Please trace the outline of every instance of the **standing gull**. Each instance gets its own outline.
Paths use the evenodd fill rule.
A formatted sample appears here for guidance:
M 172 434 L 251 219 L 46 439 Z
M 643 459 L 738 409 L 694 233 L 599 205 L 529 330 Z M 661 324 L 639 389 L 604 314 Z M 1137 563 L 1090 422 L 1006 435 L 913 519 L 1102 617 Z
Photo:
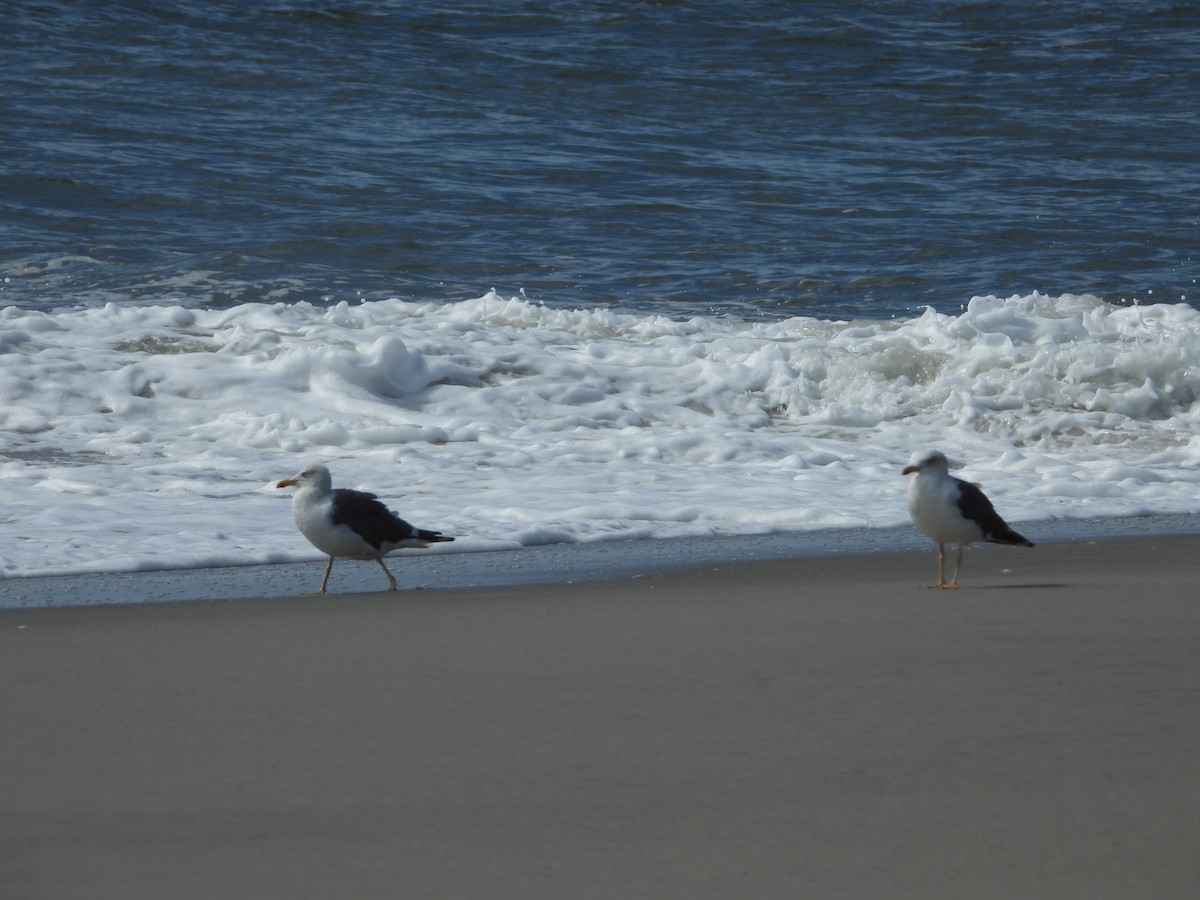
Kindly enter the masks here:
M 931 588 L 956 589 L 965 545 L 979 541 L 1033 547 L 1033 543 L 1011 529 L 995 510 L 992 504 L 978 486 L 949 475 L 949 462 L 943 453 L 931 449 L 902 471 L 904 475 L 916 474 L 907 491 L 907 502 L 914 525 L 938 544 L 939 580 Z M 953 578 L 949 583 L 945 581 L 945 548 L 946 544 L 958 544 L 958 551 Z
M 276 488 L 299 487 L 292 500 L 293 517 L 301 533 L 318 549 L 330 557 L 319 592 L 324 595 L 335 557 L 376 561 L 387 575 L 390 590 L 396 590 L 397 583 L 383 561 L 383 555 L 405 547 L 425 548 L 431 543 L 455 540 L 438 532 L 418 529 L 393 514 L 374 494 L 346 489 L 333 489 L 329 469 L 320 464 L 309 466 L 295 476 L 279 481 Z

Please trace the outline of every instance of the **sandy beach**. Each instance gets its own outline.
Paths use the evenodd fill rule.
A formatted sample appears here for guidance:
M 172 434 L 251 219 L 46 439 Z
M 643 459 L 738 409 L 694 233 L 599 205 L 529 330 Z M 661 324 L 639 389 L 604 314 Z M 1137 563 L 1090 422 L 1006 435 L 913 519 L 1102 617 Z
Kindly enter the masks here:
M 932 550 L 701 566 L 683 572 L 578 584 L 0 612 L 0 896 L 15 898 L 673 898 L 1193 898 L 1200 889 L 1200 614 L 1196 587 L 1200 536 L 1044 544 L 1035 549 L 978 548 L 968 553 L 960 591 L 922 590 L 936 570 Z

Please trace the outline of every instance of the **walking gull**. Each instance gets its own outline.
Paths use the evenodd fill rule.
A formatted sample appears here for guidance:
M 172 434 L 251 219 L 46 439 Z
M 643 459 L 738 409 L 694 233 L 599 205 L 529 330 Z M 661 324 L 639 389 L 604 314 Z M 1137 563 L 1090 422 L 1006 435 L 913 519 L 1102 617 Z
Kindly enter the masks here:
M 293 517 L 301 533 L 318 549 L 330 557 L 319 592 L 325 592 L 335 557 L 365 560 L 374 559 L 387 575 L 390 590 L 397 590 L 396 581 L 384 563 L 383 556 L 397 549 L 408 547 L 423 548 L 432 543 L 455 540 L 439 532 L 416 528 L 394 514 L 371 493 L 345 489 L 334 489 L 328 468 L 320 464 L 309 466 L 295 476 L 279 481 L 277 488 L 298 487 L 292 501 Z

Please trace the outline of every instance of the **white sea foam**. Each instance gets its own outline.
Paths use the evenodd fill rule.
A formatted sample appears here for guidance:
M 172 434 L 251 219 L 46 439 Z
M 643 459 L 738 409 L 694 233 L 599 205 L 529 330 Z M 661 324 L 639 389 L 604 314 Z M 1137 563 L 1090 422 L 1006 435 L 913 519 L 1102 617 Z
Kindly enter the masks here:
M 913 452 L 935 446 L 967 464 L 959 474 L 982 483 L 1010 521 L 1200 511 L 1200 441 L 1195 400 L 1200 391 L 1200 313 L 1184 305 L 1120 307 L 1082 296 L 977 297 L 956 317 L 930 311 L 906 320 L 837 322 L 805 318 L 753 323 L 710 317 L 682 321 L 606 311 L 553 309 L 495 294 L 444 305 L 386 301 L 321 308 L 305 305 L 247 305 L 226 311 L 115 305 L 50 313 L 0 309 L 0 573 L 11 575 L 172 568 L 317 558 L 292 525 L 286 493 L 271 486 L 312 459 L 328 462 L 338 484 L 375 490 L 406 519 L 460 536 L 445 552 L 612 538 L 796 531 L 835 526 L 889 526 L 907 522 L 900 471 Z

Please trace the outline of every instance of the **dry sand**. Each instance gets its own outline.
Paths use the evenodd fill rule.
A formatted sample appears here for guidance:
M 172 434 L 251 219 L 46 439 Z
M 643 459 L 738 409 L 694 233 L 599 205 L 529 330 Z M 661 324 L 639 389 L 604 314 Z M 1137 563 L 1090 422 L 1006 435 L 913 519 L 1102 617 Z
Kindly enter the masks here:
M 228 898 L 688 898 L 1192 898 L 1200 895 L 1200 536 L 969 551 L 961 591 L 920 590 L 935 572 L 932 552 L 723 565 L 663 576 L 580 585 L 2 612 L 0 618 L 0 896 L 14 900 Z

